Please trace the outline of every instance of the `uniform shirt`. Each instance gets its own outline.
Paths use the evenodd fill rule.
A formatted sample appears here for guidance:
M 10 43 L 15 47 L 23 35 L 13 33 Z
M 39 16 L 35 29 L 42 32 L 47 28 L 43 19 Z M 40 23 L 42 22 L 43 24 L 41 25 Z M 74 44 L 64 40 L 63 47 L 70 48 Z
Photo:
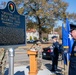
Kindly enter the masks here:
M 58 55 L 59 51 L 59 43 L 58 42 L 54 42 L 53 45 L 54 54 L 57 55 Z
M 76 56 L 76 42 L 75 40 L 72 48 L 71 56 Z
M 42 49 L 41 45 L 37 45 L 35 48 L 38 52 L 38 58 L 41 58 L 42 60 Z
M 70 61 L 69 68 L 69 74 L 67 75 L 76 75 L 76 42 L 75 40 L 72 48 L 72 49 Z

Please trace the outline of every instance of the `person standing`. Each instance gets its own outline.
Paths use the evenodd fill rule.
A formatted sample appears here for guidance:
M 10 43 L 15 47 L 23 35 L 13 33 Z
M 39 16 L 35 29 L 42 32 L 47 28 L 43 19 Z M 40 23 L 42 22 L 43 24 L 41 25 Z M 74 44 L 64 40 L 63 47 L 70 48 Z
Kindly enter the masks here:
M 53 54 L 52 63 L 52 67 L 51 71 L 56 71 L 57 70 L 58 62 L 59 50 L 59 46 L 58 37 L 56 36 L 54 36 L 52 37 L 53 41 Z
M 42 69 L 41 65 L 42 67 L 42 54 L 43 48 L 42 50 L 41 42 L 39 41 L 36 43 L 35 50 L 39 51 L 38 52 L 37 59 L 38 63 L 37 61 L 38 66 L 38 70 Z
M 71 36 L 73 37 L 74 41 L 72 48 L 70 59 L 69 67 L 69 71 L 68 75 L 76 75 L 76 25 L 72 24 L 70 24 L 70 29 L 71 27 L 70 32 Z

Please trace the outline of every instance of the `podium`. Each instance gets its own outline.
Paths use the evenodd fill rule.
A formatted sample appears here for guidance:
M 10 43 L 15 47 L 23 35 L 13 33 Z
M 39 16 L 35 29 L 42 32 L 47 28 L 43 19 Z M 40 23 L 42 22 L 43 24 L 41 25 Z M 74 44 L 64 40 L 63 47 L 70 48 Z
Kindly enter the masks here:
M 38 51 L 34 51 L 28 50 L 27 53 L 29 55 L 30 63 L 30 68 L 29 75 L 37 75 L 38 70 L 37 69 L 37 55 Z

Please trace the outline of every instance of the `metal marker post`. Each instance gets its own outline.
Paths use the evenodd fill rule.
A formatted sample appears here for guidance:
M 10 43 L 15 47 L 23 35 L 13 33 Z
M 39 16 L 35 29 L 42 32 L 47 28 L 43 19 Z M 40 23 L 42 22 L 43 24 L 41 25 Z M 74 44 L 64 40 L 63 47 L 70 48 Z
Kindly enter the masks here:
M 9 75 L 14 75 L 14 52 L 13 48 L 11 48 L 8 50 L 9 56 Z

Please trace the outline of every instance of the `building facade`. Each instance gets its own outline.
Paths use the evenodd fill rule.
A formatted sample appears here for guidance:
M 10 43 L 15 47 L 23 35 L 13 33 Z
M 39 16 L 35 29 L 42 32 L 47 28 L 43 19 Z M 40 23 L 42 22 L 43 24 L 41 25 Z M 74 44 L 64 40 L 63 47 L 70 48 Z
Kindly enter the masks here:
M 32 40 L 36 40 L 37 39 L 38 41 L 39 37 L 39 34 L 37 30 L 35 29 L 30 29 L 26 31 L 26 39 L 27 41 Z

